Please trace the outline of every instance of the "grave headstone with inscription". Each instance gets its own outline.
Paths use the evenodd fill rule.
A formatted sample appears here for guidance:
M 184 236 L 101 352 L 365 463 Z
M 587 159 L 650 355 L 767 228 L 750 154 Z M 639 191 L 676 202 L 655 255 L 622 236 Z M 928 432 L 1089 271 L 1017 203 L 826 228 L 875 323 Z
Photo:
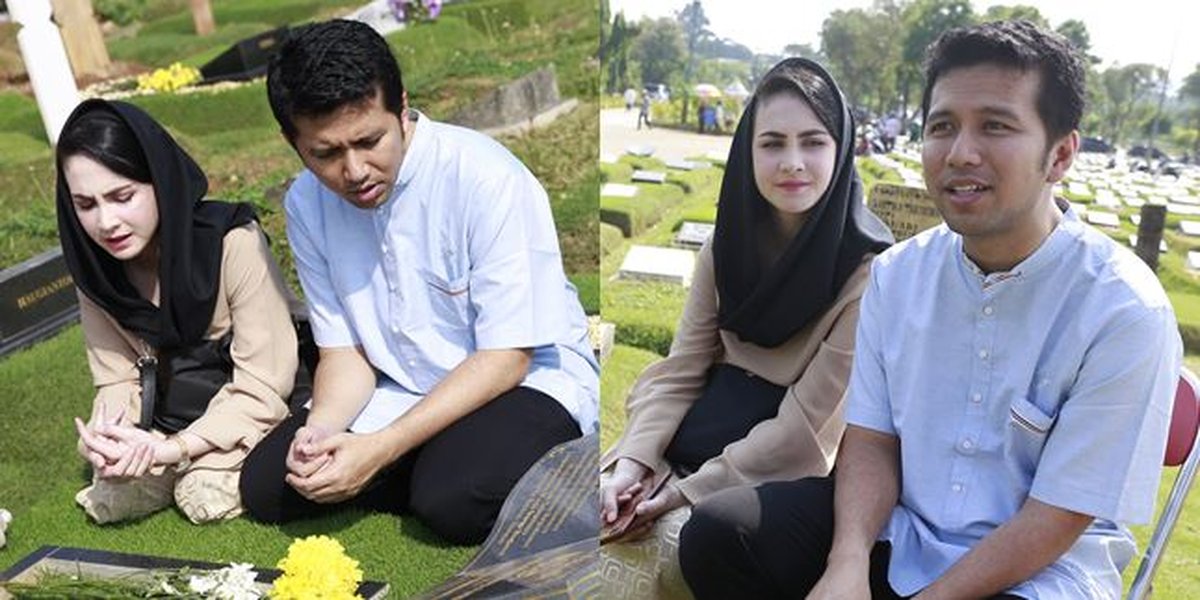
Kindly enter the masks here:
M 919 232 L 942 223 L 942 219 L 933 202 L 924 188 L 911 186 L 903 186 L 886 183 L 877 183 L 872 190 L 868 203 L 869 208 L 891 229 L 897 241 L 909 238 Z
M 78 306 L 75 288 L 60 249 L 56 248 L 10 268 L 0 271 L 0 357 L 52 335 L 78 318 Z

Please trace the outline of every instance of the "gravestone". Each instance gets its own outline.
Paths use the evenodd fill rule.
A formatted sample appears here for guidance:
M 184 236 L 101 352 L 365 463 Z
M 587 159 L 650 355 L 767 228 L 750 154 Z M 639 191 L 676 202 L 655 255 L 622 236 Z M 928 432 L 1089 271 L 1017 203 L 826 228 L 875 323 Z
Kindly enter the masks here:
M 602 152 L 599 157 L 600 162 L 604 164 L 617 164 L 617 157 L 610 153 Z
M 1166 208 L 1163 204 L 1147 204 L 1141 208 L 1141 219 L 1138 229 L 1137 240 L 1131 239 L 1137 255 L 1149 266 L 1152 271 L 1157 271 L 1159 252 L 1166 251 L 1162 249 L 1163 231 L 1165 226 Z
M 605 183 L 601 189 L 600 197 L 617 197 L 630 198 L 635 197 L 638 193 L 638 187 L 634 185 L 615 183 Z
M 1200 221 L 1195 221 L 1181 220 L 1179 224 L 1181 232 L 1185 235 L 1190 236 L 1200 236 Z
M 216 57 L 199 68 L 203 78 L 201 83 L 207 84 L 225 81 L 244 81 L 265 75 L 270 61 L 290 33 L 287 25 L 240 40 Z
M 1138 234 L 1130 234 L 1128 238 L 1129 246 L 1136 249 L 1139 239 Z M 1158 250 L 1159 254 L 1163 254 L 1167 253 L 1169 249 L 1166 240 L 1160 240 Z
M 599 458 L 599 436 L 595 433 L 553 447 L 520 479 L 504 503 L 493 529 L 476 555 L 461 571 L 421 597 L 426 599 L 477 598 L 598 598 L 599 498 L 596 487 Z
M 666 173 L 646 170 L 635 170 L 631 176 L 631 180 L 635 182 L 652 183 L 661 184 L 665 182 L 666 178 Z
M 649 157 L 655 152 L 655 148 L 653 146 L 645 145 L 638 145 L 634 146 L 629 146 L 625 152 L 633 156 L 642 157 Z
M 39 575 L 44 572 L 67 574 L 80 574 L 93 577 L 114 578 L 127 578 L 151 575 L 154 570 L 171 570 L 185 568 L 202 571 L 222 569 L 230 565 L 225 564 L 113 552 L 73 547 L 43 546 L 20 560 L 7 570 L 0 574 L 0 582 L 34 583 Z M 388 598 L 389 584 L 375 581 L 365 581 L 358 586 L 356 593 L 366 600 Z M 283 572 L 275 569 L 260 569 L 255 567 L 255 587 L 264 594 Z M 0 590 L 0 599 L 11 598 L 7 592 Z
M 1119 214 L 1093 210 L 1089 210 L 1086 218 L 1089 223 L 1093 225 L 1114 228 L 1119 227 Z
M 0 271 L 0 357 L 53 335 L 60 329 L 76 320 L 79 312 L 75 288 L 60 249 L 56 248 L 10 268 Z
M 595 356 L 602 365 L 611 353 L 615 337 L 615 324 L 602 321 L 600 316 L 588 316 L 588 333 L 590 342 Z
M 1196 251 L 1187 251 L 1186 265 L 1189 270 L 1200 272 L 1200 252 Z
M 912 186 L 902 186 L 888 183 L 877 183 L 872 190 L 868 204 L 869 208 L 892 230 L 897 242 L 906 239 L 921 231 L 940 224 L 942 219 L 933 202 L 924 188 Z
M 618 272 L 618 278 L 625 279 L 659 281 L 678 284 L 686 287 L 690 285 L 694 269 L 695 253 L 690 250 L 634 245 L 627 253 Z
M 666 161 L 665 166 L 671 169 L 690 171 L 695 170 L 701 166 L 697 163 L 685 160 L 673 160 L 675 159 Z
M 715 229 L 715 224 L 685 221 L 681 226 L 674 239 L 676 245 L 692 249 L 699 249 L 711 236 Z
M 530 128 L 546 122 L 578 105 L 578 100 L 561 101 L 555 73 L 551 67 L 545 67 L 521 77 L 486 94 L 479 100 L 461 109 L 447 121 L 455 124 L 479 130 L 492 135 L 499 135 Z
M 1130 214 L 1129 217 L 1131 223 L 1136 226 L 1140 225 L 1141 219 L 1141 214 Z

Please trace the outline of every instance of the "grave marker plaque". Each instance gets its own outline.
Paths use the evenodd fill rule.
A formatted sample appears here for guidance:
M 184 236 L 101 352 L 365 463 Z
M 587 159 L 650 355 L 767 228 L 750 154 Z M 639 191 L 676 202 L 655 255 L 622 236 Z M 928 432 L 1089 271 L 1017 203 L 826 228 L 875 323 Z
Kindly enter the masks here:
M 679 284 L 686 287 L 690 285 L 694 269 L 695 253 L 690 250 L 635 245 L 630 248 L 623 261 L 618 273 L 619 278 L 626 279 L 660 281 Z
M 675 237 L 675 243 L 680 246 L 698 250 L 712 234 L 715 229 L 715 224 L 709 223 L 700 223 L 687 221 L 682 224 Z
M 636 196 L 638 192 L 637 186 L 627 184 L 611 183 L 605 183 L 602 187 L 600 196 L 605 197 L 620 197 L 631 198 Z
M 921 231 L 935 226 L 941 223 L 942 219 L 933 202 L 924 188 L 883 183 L 878 183 L 872 190 L 868 204 L 869 208 L 891 229 L 897 241 L 906 239 Z
M 631 176 L 631 180 L 635 182 L 652 183 L 661 184 L 665 182 L 666 178 L 666 174 L 662 172 L 643 170 L 635 170 Z
M 78 318 L 78 307 L 75 289 L 60 249 L 56 248 L 10 268 L 0 271 L 0 357 L 50 336 Z

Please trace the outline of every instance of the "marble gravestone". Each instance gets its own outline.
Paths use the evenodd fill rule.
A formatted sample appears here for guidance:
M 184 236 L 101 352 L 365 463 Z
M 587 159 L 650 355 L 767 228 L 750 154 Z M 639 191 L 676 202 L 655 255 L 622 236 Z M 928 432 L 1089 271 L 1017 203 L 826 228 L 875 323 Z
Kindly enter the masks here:
M 695 260 L 695 251 L 649 246 L 635 245 L 630 248 L 623 261 L 618 273 L 620 279 L 659 281 L 678 284 L 686 287 L 690 286 Z
M 48 337 L 78 319 L 78 306 L 75 288 L 60 249 L 56 248 L 0 272 L 0 357 Z
M 877 183 L 871 191 L 868 206 L 892 231 L 897 241 L 901 241 L 910 237 L 921 231 L 940 224 L 943 220 L 924 187 L 904 186 L 887 183 Z

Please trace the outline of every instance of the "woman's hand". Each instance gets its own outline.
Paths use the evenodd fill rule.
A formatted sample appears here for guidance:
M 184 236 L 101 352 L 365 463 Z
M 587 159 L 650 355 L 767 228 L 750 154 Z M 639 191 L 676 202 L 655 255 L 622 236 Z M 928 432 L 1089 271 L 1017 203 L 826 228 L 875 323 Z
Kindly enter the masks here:
M 110 478 L 120 479 L 140 477 L 156 464 L 156 451 L 159 440 L 149 432 L 101 419 L 100 423 L 89 427 L 76 417 L 75 424 L 81 440 L 81 452 L 92 465 L 96 476 L 103 479 Z
M 674 509 L 688 505 L 688 501 L 674 485 L 665 485 L 660 492 L 653 497 L 640 502 L 634 509 L 635 517 L 628 529 L 630 537 L 637 537 L 652 527 L 659 518 Z
M 650 468 L 635 460 L 625 457 L 618 459 L 611 473 L 601 473 L 600 482 L 601 518 L 603 526 L 613 525 L 621 514 L 634 509 L 630 501 L 640 492 L 650 485 L 650 479 L 653 475 Z

